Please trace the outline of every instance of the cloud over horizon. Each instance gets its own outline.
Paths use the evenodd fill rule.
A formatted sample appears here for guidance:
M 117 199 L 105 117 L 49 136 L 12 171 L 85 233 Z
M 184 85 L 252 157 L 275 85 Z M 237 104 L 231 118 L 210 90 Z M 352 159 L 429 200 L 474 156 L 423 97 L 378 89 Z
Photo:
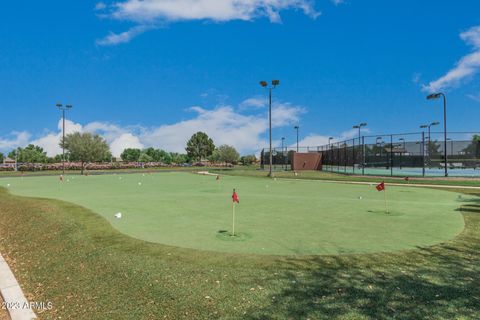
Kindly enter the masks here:
M 480 26 L 475 26 L 460 34 L 460 38 L 467 44 L 473 48 L 473 52 L 464 56 L 457 62 L 455 66 L 444 75 L 436 80 L 433 81 L 428 84 L 423 86 L 423 91 L 430 92 L 434 92 L 458 86 L 464 81 L 472 77 L 480 71 Z
M 106 122 L 100 122 L 96 121 L 85 124 L 76 123 L 70 120 L 66 119 L 66 133 L 81 132 L 88 132 L 98 134 L 105 138 L 110 147 L 112 154 L 118 157 L 125 148 L 140 148 L 151 147 L 160 148 L 170 152 L 185 153 L 185 143 L 195 132 L 204 131 L 212 138 L 217 146 L 224 144 L 232 145 L 241 153 L 255 153 L 267 143 L 265 137 L 268 127 L 268 123 L 265 108 L 257 110 L 256 114 L 243 114 L 240 107 L 236 108 L 228 105 L 220 105 L 212 109 L 207 109 L 196 106 L 187 110 L 194 114 L 190 119 L 171 124 L 164 124 L 154 127 L 132 126 L 122 126 Z M 62 134 L 62 119 L 59 119 L 56 130 L 52 132 L 47 132 L 33 139 L 31 133 L 25 132 L 14 132 L 8 137 L 0 139 L 0 151 L 8 151 L 18 146 L 23 147 L 31 143 L 42 147 L 50 157 L 62 153 L 59 144 Z M 304 108 L 283 102 L 275 102 L 273 109 L 272 124 L 274 128 L 288 126 L 299 121 L 300 115 L 306 112 Z

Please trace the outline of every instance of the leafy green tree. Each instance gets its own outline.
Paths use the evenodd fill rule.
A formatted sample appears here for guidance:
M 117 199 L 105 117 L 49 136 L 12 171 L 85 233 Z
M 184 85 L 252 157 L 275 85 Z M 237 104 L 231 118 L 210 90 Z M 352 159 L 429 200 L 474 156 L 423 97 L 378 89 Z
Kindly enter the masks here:
M 243 156 L 240 158 L 240 162 L 244 165 L 250 165 L 255 164 L 257 160 L 255 155 L 245 155 L 247 156 Z
M 213 163 L 216 163 L 221 161 L 220 157 L 220 153 L 218 149 L 215 149 L 212 153 L 208 158 L 209 161 Z
M 113 156 L 111 152 L 109 150 L 105 155 L 105 159 L 104 157 L 103 162 L 112 162 L 114 157 Z M 67 158 L 68 160 L 68 157 Z
M 172 163 L 179 164 L 187 163 L 188 161 L 188 157 L 186 154 L 174 153 L 170 153 L 170 155 Z
M 463 151 L 468 155 L 474 155 L 476 158 L 480 157 L 480 135 L 475 135 L 472 137 L 472 141 Z
M 92 162 L 98 162 L 102 161 L 106 158 L 109 153 L 109 147 L 107 143 L 103 138 L 98 135 L 94 135 L 90 133 L 79 133 L 77 132 L 72 134 L 68 134 L 65 139 L 61 144 L 69 152 L 71 161 L 81 161 L 81 172 L 83 175 L 85 163 Z
M 0 163 L 3 163 L 4 159 L 4 154 L 0 152 Z
M 10 152 L 9 157 L 14 160 L 17 152 L 17 161 L 23 163 L 47 163 L 47 157 L 46 153 L 41 147 L 31 144 L 24 148 L 18 148 Z
M 196 160 L 200 161 L 204 158 L 210 157 L 215 149 L 215 146 L 212 139 L 208 137 L 207 133 L 202 132 L 198 132 L 193 135 L 187 143 L 186 150 L 189 157 Z
M 221 162 L 236 164 L 241 156 L 239 154 L 233 146 L 226 145 L 222 145 L 214 151 L 218 152 L 218 157 Z
M 121 159 L 124 161 L 133 162 L 137 162 L 142 152 L 140 149 L 130 148 L 128 148 L 124 150 L 121 155 Z
M 441 155 L 440 148 L 440 143 L 439 145 L 437 141 L 428 141 L 427 144 L 427 153 L 431 158 L 434 157 Z
M 168 164 L 172 163 L 172 159 L 171 154 L 163 150 L 158 150 L 159 156 L 158 162 L 164 162 L 162 163 Z
M 144 149 L 142 153 L 144 153 L 150 157 L 151 157 L 152 160 L 151 161 L 159 162 L 161 158 L 160 150 L 158 149 L 152 148 L 154 147 L 150 147 L 146 149 Z
M 152 156 L 151 156 L 145 152 L 142 152 L 138 159 L 138 161 L 143 163 L 152 162 L 153 160 Z

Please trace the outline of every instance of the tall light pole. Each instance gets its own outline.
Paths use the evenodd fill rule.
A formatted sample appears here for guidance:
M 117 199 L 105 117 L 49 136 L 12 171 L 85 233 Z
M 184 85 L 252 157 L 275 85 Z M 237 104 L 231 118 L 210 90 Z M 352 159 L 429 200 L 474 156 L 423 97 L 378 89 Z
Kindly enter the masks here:
M 439 125 L 439 122 L 435 121 L 427 125 L 421 125 L 420 128 L 428 128 L 428 141 L 426 151 L 427 149 L 427 154 L 429 163 L 429 167 L 431 163 L 429 162 L 431 161 L 430 157 L 431 139 L 431 127 L 437 125 Z
M 448 168 L 447 147 L 447 117 L 446 104 L 447 106 L 446 98 L 445 94 L 441 92 L 437 93 L 433 93 L 427 96 L 427 100 L 431 100 L 438 99 L 443 96 L 444 114 L 444 161 L 445 177 L 448 177 Z
M 296 147 L 297 154 L 299 151 L 299 125 L 297 125 L 293 128 L 296 129 L 296 142 L 297 140 Z
M 62 142 L 62 168 L 63 176 L 65 176 L 65 111 L 70 109 L 73 107 L 70 105 L 62 105 L 61 103 L 57 103 L 56 106 L 58 109 L 62 111 L 63 128 L 62 133 L 63 137 Z
M 272 165 L 273 160 L 272 153 L 272 90 L 276 88 L 280 83 L 280 81 L 278 80 L 272 80 L 271 85 L 272 86 L 268 87 L 268 83 L 265 81 L 260 81 L 260 85 L 265 88 L 269 89 L 269 176 L 273 178 Z
M 361 144 L 361 128 L 367 126 L 367 123 L 361 123 L 358 125 L 354 125 L 353 127 L 354 129 L 358 129 L 358 139 L 359 141 L 358 146 L 362 145 Z M 355 167 L 355 147 L 353 147 L 353 161 L 354 165 L 353 166 L 353 170 Z M 362 161 L 363 163 L 363 160 Z M 362 165 L 363 167 L 363 164 Z
M 281 138 L 281 142 L 282 158 L 282 168 L 284 168 L 285 163 L 285 159 L 284 144 L 285 137 L 283 137 Z
M 448 141 L 450 141 L 450 147 L 451 151 L 450 153 L 453 157 L 453 151 L 454 143 L 452 139 L 450 138 L 445 139 Z

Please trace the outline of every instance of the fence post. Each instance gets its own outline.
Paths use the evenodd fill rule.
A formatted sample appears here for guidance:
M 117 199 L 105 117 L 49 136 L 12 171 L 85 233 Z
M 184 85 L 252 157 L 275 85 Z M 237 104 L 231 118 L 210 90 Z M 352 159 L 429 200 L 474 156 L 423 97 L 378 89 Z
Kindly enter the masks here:
M 338 166 L 338 171 L 339 173 L 341 169 L 340 168 L 341 164 L 340 157 L 341 152 L 340 147 L 340 143 L 338 143 L 338 156 L 337 160 Z
M 352 173 L 355 174 L 355 165 L 356 159 L 355 155 L 356 157 L 355 148 L 355 139 L 352 139 Z
M 390 148 L 391 146 L 390 157 L 390 164 L 391 176 L 393 176 L 393 162 L 394 164 L 393 155 L 394 155 L 393 150 L 393 135 L 390 135 L 391 139 L 390 138 L 391 143 Z
M 425 134 L 422 130 L 422 141 L 421 145 L 422 151 L 422 176 L 425 177 Z
M 365 136 L 362 136 L 362 175 L 365 175 L 364 168 L 365 170 L 365 161 L 366 163 L 365 158 Z

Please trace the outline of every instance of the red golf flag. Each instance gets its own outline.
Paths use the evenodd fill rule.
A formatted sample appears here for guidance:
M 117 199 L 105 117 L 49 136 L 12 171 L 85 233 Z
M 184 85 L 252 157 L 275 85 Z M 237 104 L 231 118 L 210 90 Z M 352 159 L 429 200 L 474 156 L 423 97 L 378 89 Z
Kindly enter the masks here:
M 377 191 L 381 191 L 385 190 L 385 186 L 384 182 L 381 183 L 376 186 Z
M 239 199 L 237 194 L 234 188 L 233 192 L 232 197 L 233 202 L 235 202 L 239 203 Z

